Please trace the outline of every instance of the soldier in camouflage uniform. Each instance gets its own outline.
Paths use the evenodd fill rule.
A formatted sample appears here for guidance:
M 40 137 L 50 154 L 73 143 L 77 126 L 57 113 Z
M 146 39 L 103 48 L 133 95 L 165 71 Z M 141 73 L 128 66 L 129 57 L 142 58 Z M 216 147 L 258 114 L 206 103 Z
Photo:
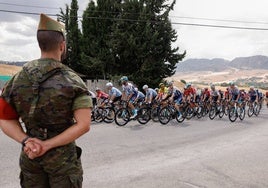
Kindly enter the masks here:
M 27 63 L 23 67 L 6 85 L 3 91 L 0 102 L 0 126 L 4 133 L 18 142 L 22 143 L 23 149 L 20 156 L 20 165 L 21 171 L 20 178 L 22 187 L 29 188 L 78 188 L 82 187 L 82 175 L 83 173 L 80 156 L 82 151 L 75 143 L 76 139 L 90 130 L 90 118 L 92 102 L 87 89 L 80 77 L 73 71 L 61 63 L 61 59 L 65 52 L 66 45 L 63 25 L 41 13 L 37 36 L 39 46 L 41 50 L 41 58 Z M 26 133 L 18 120 L 20 117 L 25 125 Z

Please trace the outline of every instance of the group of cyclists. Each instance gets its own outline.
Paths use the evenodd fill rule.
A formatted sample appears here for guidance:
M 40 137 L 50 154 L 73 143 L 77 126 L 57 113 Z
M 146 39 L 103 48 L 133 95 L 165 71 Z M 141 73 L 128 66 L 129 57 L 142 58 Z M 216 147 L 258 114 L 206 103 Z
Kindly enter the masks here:
M 180 108 L 183 102 L 192 102 L 199 103 L 200 101 L 205 102 L 211 102 L 218 103 L 223 100 L 236 102 L 239 103 L 246 101 L 255 102 L 262 101 L 265 97 L 267 102 L 267 108 L 268 106 L 268 91 L 264 96 L 262 92 L 252 86 L 251 85 L 249 91 L 245 91 L 244 89 L 240 89 L 236 86 L 234 82 L 230 82 L 228 87 L 224 91 L 220 89 L 216 89 L 215 85 L 211 83 L 210 87 L 200 88 L 196 88 L 190 83 L 186 83 L 182 91 L 174 85 L 173 81 L 165 83 L 160 83 L 158 88 L 153 89 L 146 85 L 142 86 L 143 91 L 139 91 L 129 80 L 127 76 L 123 76 L 120 80 L 122 85 L 121 89 L 116 88 L 110 81 L 106 85 L 108 93 L 106 93 L 99 88 L 96 88 L 96 96 L 92 95 L 95 99 L 99 105 L 103 106 L 107 103 L 113 104 L 118 101 L 123 100 L 128 102 L 128 107 L 132 110 L 132 115 L 130 118 L 134 119 L 137 115 L 138 110 L 135 106 L 135 104 L 141 102 L 145 103 L 149 105 L 156 102 L 168 102 L 173 103 L 176 110 L 177 110 L 178 116 L 182 116 Z

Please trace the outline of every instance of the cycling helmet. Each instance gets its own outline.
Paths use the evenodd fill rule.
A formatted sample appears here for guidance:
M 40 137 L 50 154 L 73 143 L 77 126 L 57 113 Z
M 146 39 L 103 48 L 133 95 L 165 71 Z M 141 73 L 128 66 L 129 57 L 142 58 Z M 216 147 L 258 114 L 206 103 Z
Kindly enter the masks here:
M 173 86 L 173 82 L 171 81 L 166 84 L 169 86 Z
M 145 85 L 141 88 L 143 88 L 143 90 L 148 89 L 148 85 Z
M 232 80 L 229 84 L 230 86 L 234 86 L 235 84 Z
M 211 84 L 210 87 L 211 89 L 215 89 L 215 85 L 213 84 Z
M 159 91 L 159 88 L 157 88 L 153 89 L 157 92 Z
M 112 87 L 114 85 L 110 82 L 109 81 L 106 85 L 106 87 Z
M 96 89 L 96 91 L 100 91 L 100 88 L 96 87 L 95 91 Z
M 185 88 L 189 88 L 191 85 L 191 83 L 186 83 Z
M 254 89 L 254 86 L 250 86 L 250 89 Z
M 126 76 L 122 76 L 120 80 L 123 81 L 128 81 L 128 77 Z
M 160 87 L 164 86 L 164 83 L 160 83 L 159 86 Z

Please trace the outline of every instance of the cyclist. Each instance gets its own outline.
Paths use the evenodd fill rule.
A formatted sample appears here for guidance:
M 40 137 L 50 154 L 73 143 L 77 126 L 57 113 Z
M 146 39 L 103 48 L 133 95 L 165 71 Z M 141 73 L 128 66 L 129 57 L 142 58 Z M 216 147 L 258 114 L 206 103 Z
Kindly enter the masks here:
M 248 92 L 249 101 L 252 103 L 256 101 L 258 101 L 258 95 L 256 89 L 255 90 L 254 86 L 250 86 L 250 88 Z
M 174 102 L 175 103 L 174 106 L 176 108 L 179 118 L 182 115 L 179 108 L 180 108 L 180 107 L 182 103 L 183 95 L 179 89 L 175 86 L 174 87 L 173 82 L 169 82 L 168 85 L 169 89 L 168 87 L 168 96 L 170 96 L 169 99 L 170 102 Z
M 246 101 L 247 97 L 248 98 L 247 94 L 244 89 L 241 89 L 240 91 L 240 95 L 239 102 L 243 102 Z
M 201 98 L 203 102 L 208 102 L 210 98 L 210 92 L 208 88 L 209 87 L 205 87 L 203 91 L 202 96 Z
M 199 103 L 200 103 L 202 96 L 203 89 L 202 89 L 198 87 L 196 91 L 196 102 Z
M 220 89 L 218 90 L 220 95 L 221 101 L 224 97 L 224 92 Z
M 230 91 L 229 92 L 229 88 L 228 86 L 224 92 L 224 96 L 223 96 L 225 100 L 229 101 Z
M 97 103 L 101 105 L 100 106 L 104 107 L 102 106 L 104 106 L 106 101 L 108 100 L 109 96 L 109 95 L 100 89 L 101 88 L 96 87 L 96 91 Z
M 106 86 L 108 90 L 109 98 L 108 96 L 109 103 L 111 103 L 113 107 L 113 103 L 117 101 L 121 100 L 122 94 L 122 92 L 120 90 L 113 86 L 114 85 L 110 82 L 109 81 L 106 85 Z
M 137 115 L 137 108 L 136 110 L 133 104 L 138 95 L 138 92 L 133 85 L 134 84 L 129 83 L 128 81 L 128 77 L 126 76 L 122 76 L 120 80 L 122 84 L 122 99 L 128 101 L 128 105 L 131 109 L 133 114 L 130 118 L 132 119 L 136 117 Z
M 263 98 L 263 93 L 257 89 L 256 89 L 258 96 L 258 101 L 261 102 L 262 102 Z
M 219 104 L 220 99 L 221 101 L 221 96 L 218 90 L 217 91 L 214 84 L 211 84 L 210 89 L 211 87 L 210 96 L 210 100 L 211 104 L 212 104 L 216 105 L 214 104 Z M 217 106 L 216 115 L 220 112 L 219 110 L 219 106 L 217 105 L 215 106 Z
M 157 95 L 157 92 L 153 89 L 148 87 L 148 85 L 144 85 L 143 88 L 143 89 L 145 92 L 145 103 L 148 104 L 146 103 L 151 104 L 153 101 L 153 99 L 154 101 Z
M 184 101 L 191 101 L 195 102 L 196 100 L 196 91 L 194 87 L 192 87 L 191 83 L 186 83 L 185 88 L 184 86 L 184 91 L 183 95 L 184 97 Z
M 211 88 L 210 95 L 210 101 L 213 102 L 219 102 L 221 98 L 219 91 L 217 90 L 216 89 L 214 84 L 213 84 L 209 87 Z
M 139 91 L 137 87 L 135 89 L 138 93 L 136 99 L 135 98 L 134 103 L 141 103 L 145 100 L 145 96 L 143 92 Z
M 156 100 L 162 101 L 163 99 L 167 97 L 168 89 L 165 85 L 164 83 L 160 83 L 159 86 L 158 94 L 156 98 Z
M 230 82 L 229 93 L 229 98 L 228 96 L 229 101 L 233 101 L 238 102 L 238 101 L 240 97 L 240 92 L 238 88 L 235 84 L 234 82 Z

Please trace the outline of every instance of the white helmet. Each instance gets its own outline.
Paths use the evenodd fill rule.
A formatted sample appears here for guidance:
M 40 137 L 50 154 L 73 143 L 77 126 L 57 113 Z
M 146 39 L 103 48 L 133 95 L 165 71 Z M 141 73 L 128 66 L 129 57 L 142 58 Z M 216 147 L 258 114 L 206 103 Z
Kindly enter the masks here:
M 215 89 L 215 85 L 213 84 L 211 84 L 210 87 L 211 89 Z
M 148 89 L 148 85 L 144 85 L 143 88 L 143 90 Z
M 113 87 L 113 84 L 110 82 L 109 81 L 106 85 L 106 87 Z

